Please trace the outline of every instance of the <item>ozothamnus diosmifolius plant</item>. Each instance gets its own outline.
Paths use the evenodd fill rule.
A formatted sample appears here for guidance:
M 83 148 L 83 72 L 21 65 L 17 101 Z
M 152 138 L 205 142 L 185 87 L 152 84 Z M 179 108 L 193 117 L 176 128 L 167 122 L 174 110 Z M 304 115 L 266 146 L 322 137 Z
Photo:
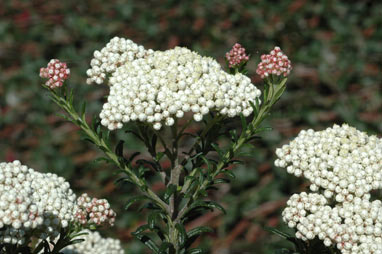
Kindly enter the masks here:
M 148 211 L 147 223 L 137 228 L 133 235 L 142 242 L 154 253 L 202 253 L 203 250 L 192 245 L 199 235 L 212 230 L 206 226 L 185 229 L 186 224 L 204 213 L 217 209 L 224 213 L 224 208 L 216 202 L 208 199 L 207 190 L 213 190 L 218 184 L 230 182 L 235 176 L 231 166 L 239 162 L 237 156 L 242 146 L 248 144 L 266 129 L 260 125 L 269 115 L 273 106 L 279 99 L 285 90 L 287 77 L 292 69 L 288 58 L 277 46 L 267 55 L 262 56 L 257 71 L 263 80 L 262 91 L 254 85 L 246 74 L 246 67 L 249 57 L 241 45 L 237 44 L 226 54 L 227 72 L 213 58 L 202 56 L 186 48 L 178 47 L 164 51 L 148 50 L 127 39 L 114 37 L 104 48 L 95 51 L 87 75 L 87 84 L 103 84 L 109 86 L 109 94 L 98 116 L 93 117 L 92 124 L 86 121 L 86 105 L 78 111 L 73 105 L 76 96 L 66 80 L 70 73 L 66 64 L 55 59 L 50 61 L 47 67 L 40 70 L 40 76 L 49 79 L 43 86 L 50 92 L 52 100 L 67 113 L 64 117 L 79 127 L 89 141 L 105 153 L 104 160 L 114 165 L 123 176 L 120 180 L 129 182 L 138 188 L 141 195 L 131 198 L 126 205 L 127 210 L 136 202 L 147 203 L 146 207 Z M 128 149 L 129 144 L 123 139 L 113 145 L 110 136 L 119 131 L 135 136 L 146 147 L 151 159 L 141 159 L 140 155 Z M 147 171 L 157 174 L 165 187 L 165 192 L 154 192 L 147 178 Z M 232 126 L 232 118 L 238 118 L 241 126 Z M 217 141 L 225 137 L 229 142 L 224 145 Z M 198 125 L 200 130 L 192 132 L 191 125 Z

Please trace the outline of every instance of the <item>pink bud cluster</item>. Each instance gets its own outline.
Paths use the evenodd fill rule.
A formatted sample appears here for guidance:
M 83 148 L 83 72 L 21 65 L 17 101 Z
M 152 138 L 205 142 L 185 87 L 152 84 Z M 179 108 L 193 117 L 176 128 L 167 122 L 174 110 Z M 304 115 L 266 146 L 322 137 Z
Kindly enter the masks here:
M 245 52 L 245 48 L 243 47 L 238 43 L 236 43 L 230 51 L 226 53 L 226 58 L 229 64 L 230 69 L 231 68 L 236 66 L 240 64 L 249 60 L 249 56 L 247 56 Z
M 258 74 L 262 77 L 260 78 L 265 78 L 272 74 L 278 76 L 283 75 L 284 77 L 288 76 L 290 72 L 292 69 L 291 62 L 288 58 L 281 50 L 279 47 L 275 47 L 270 53 L 271 54 L 265 54 L 261 56 L 261 60 L 262 60 L 258 65 L 256 72 Z
M 84 193 L 79 197 L 77 199 L 78 210 L 75 215 L 78 222 L 82 224 L 93 223 L 99 225 L 109 223 L 107 224 L 114 225 L 116 214 L 110 207 L 109 202 L 105 199 L 89 198 L 88 194 Z
M 64 81 L 69 77 L 70 71 L 68 67 L 67 69 L 67 64 L 56 59 L 53 59 L 48 63 L 47 68 L 40 68 L 40 77 L 44 78 L 48 78 L 48 81 L 44 84 L 47 86 L 51 88 L 51 89 L 62 86 Z

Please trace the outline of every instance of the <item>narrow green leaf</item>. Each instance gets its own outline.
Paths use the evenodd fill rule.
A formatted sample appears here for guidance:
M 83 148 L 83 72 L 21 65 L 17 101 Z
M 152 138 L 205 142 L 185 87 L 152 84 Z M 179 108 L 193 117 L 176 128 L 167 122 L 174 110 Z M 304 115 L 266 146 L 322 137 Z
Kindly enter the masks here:
M 247 122 L 243 114 L 241 112 L 240 115 L 242 127 L 242 131 L 245 131 L 247 128 Z
M 264 229 L 269 232 L 273 233 L 285 239 L 290 238 L 288 237 L 292 237 L 291 236 L 285 233 L 274 228 L 269 227 L 265 227 Z
M 199 236 L 200 234 L 213 232 L 212 228 L 205 226 L 199 226 L 201 227 L 197 227 L 190 230 L 187 234 L 188 238 L 191 238 L 195 236 Z
M 86 102 L 85 100 L 82 104 L 81 108 L 80 115 L 83 121 L 85 122 L 86 118 L 85 120 L 86 106 Z
M 154 229 L 154 227 L 155 227 L 158 216 L 158 212 L 151 212 L 148 216 L 148 224 L 150 228 L 150 229 Z
M 142 234 L 137 234 L 139 235 L 133 235 L 143 243 L 151 250 L 156 254 L 160 253 L 159 252 L 159 248 L 151 238 L 146 235 Z
M 231 181 L 231 180 L 223 178 L 218 178 L 214 180 L 213 183 L 214 184 L 215 184 L 230 183 Z
M 124 141 L 122 140 L 120 140 L 115 149 L 116 156 L 117 154 L 119 157 L 123 157 L 123 149 Z
M 132 198 L 128 200 L 126 205 L 125 206 L 126 211 L 131 205 L 139 201 L 145 200 L 149 199 L 149 198 L 143 195 L 139 195 L 141 196 L 137 196 Z
M 164 194 L 164 200 L 167 202 L 170 198 L 177 190 L 177 186 L 173 184 L 169 184 L 166 189 L 165 193 Z
M 195 202 L 190 206 L 189 211 L 190 211 L 197 208 L 206 208 L 211 210 L 216 209 L 217 209 L 224 213 L 225 214 L 226 212 L 224 208 L 221 205 L 214 201 L 209 201 L 199 200 Z
M 188 237 L 185 229 L 183 225 L 179 223 L 178 222 L 175 226 L 179 233 L 179 242 L 180 246 L 184 246 L 184 245 L 186 242 Z
M 202 254 L 203 252 L 204 251 L 200 248 L 195 248 L 187 250 L 187 252 L 185 253 L 190 254 Z
M 174 249 L 174 248 L 172 244 L 168 242 L 163 242 L 159 248 L 159 249 L 158 253 L 161 254 L 165 254 L 169 253 L 166 251 L 169 249 Z

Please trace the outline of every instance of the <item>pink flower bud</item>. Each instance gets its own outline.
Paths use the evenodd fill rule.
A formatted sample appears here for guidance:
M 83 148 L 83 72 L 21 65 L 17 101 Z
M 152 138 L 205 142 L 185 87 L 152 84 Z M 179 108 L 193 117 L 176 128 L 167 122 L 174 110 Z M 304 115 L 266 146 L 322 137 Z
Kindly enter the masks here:
M 229 64 L 230 69 L 231 68 L 239 65 L 240 64 L 249 60 L 249 56 L 246 55 L 245 50 L 239 43 L 236 43 L 230 51 L 226 53 L 226 58 Z
M 272 74 L 274 75 L 281 76 L 281 75 L 285 77 L 289 75 L 289 74 L 292 69 L 291 62 L 288 58 L 281 50 L 279 47 L 275 47 L 270 53 L 271 54 L 263 55 L 261 57 L 261 61 L 258 65 L 256 72 L 258 74 L 262 77 L 260 78 L 265 78 Z
M 115 217 L 116 215 L 114 211 L 110 209 L 110 205 L 106 199 L 102 199 L 92 198 L 92 199 L 85 193 L 78 197 L 77 200 L 78 210 L 76 214 L 77 221 L 82 224 L 93 223 L 99 225 L 107 223 L 113 225 L 115 221 Z
M 49 79 L 48 80 L 45 84 L 47 86 L 51 88 L 51 89 L 62 86 L 64 81 L 69 77 L 70 71 L 67 67 L 66 63 L 61 62 L 57 59 L 53 59 L 48 63 L 47 68 L 40 68 L 40 77 L 45 78 Z

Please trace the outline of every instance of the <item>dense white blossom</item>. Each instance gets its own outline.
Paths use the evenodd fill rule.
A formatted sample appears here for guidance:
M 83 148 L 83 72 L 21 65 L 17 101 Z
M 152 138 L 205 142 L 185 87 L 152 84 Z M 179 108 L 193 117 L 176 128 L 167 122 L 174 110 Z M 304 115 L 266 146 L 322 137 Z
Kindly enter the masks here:
M 367 134 L 345 124 L 341 126 L 337 125 L 322 131 L 304 130 L 299 133 L 298 137 L 286 145 L 276 150 L 276 154 L 278 158 L 275 162 L 276 166 L 287 168 L 288 173 L 293 174 L 298 177 L 303 176 L 311 182 L 310 190 L 315 191 L 320 188 L 324 190 L 324 195 L 329 198 L 334 195 L 337 202 L 350 201 L 355 197 L 362 197 L 371 191 L 382 188 L 382 140 L 375 136 L 368 136 Z
M 79 238 L 84 239 L 85 241 L 66 247 L 62 252 L 65 254 L 124 254 L 123 249 L 119 240 L 110 238 L 103 238 L 98 232 L 94 232 L 86 230 L 87 235 L 80 236 Z
M 75 201 L 76 197 L 70 188 L 69 183 L 62 178 L 50 173 L 45 174 L 37 172 L 20 163 L 18 160 L 11 163 L 0 163 L 0 243 L 23 244 L 27 238 L 33 236 L 42 239 L 49 237 L 55 237 L 59 234 L 61 227 L 67 227 L 69 222 L 73 220 L 76 207 Z
M 336 125 L 323 131 L 301 131 L 297 138 L 276 151 L 278 158 L 275 162 L 276 166 L 285 167 L 289 173 L 299 176 L 304 176 L 311 181 L 310 191 L 322 193 L 305 193 L 295 194 L 287 201 L 287 206 L 283 212 L 283 219 L 289 227 L 296 228 L 296 237 L 307 240 L 317 237 L 327 246 L 336 246 L 344 254 L 382 254 L 382 202 L 378 200 L 371 201 L 370 191 L 380 189 L 382 185 L 382 140 L 375 136 L 370 136 L 345 124 L 341 126 Z
M 249 101 L 255 102 L 261 93 L 251 82 L 249 78 L 239 73 L 233 75 L 226 73 L 214 59 L 207 57 L 203 57 L 188 49 L 179 47 L 164 51 L 144 51 L 143 47 L 141 54 L 129 54 L 130 50 L 121 46 L 117 50 L 119 43 L 114 43 L 113 50 L 117 52 L 123 52 L 133 57 L 119 61 L 119 55 L 108 62 L 105 58 L 103 63 L 111 63 L 109 68 L 107 64 L 102 68 L 98 68 L 101 72 L 88 71 L 89 79 L 94 81 L 100 76 L 106 77 L 106 72 L 111 73 L 109 81 L 110 92 L 107 100 L 100 115 L 102 125 L 107 126 L 110 130 L 122 128 L 124 122 L 137 121 L 151 123 L 155 129 L 160 129 L 163 124 L 170 126 L 175 123 L 176 118 L 182 118 L 186 112 L 192 112 L 195 121 L 201 121 L 203 116 L 214 110 L 225 116 L 234 117 L 241 113 L 245 116 L 250 115 L 253 110 Z M 111 42 L 119 42 L 124 39 L 114 38 Z M 104 82 L 104 78 L 99 81 Z
M 130 40 L 118 37 L 114 37 L 104 48 L 99 51 L 97 49 L 94 53 L 94 58 L 90 61 L 91 68 L 86 71 L 88 76 L 87 83 L 89 84 L 94 83 L 98 84 L 102 84 L 106 78 L 109 73 L 113 73 L 119 66 L 123 65 L 127 62 L 130 62 L 136 59 L 144 57 L 154 52 L 151 50 L 145 50 L 143 46 L 137 44 Z

